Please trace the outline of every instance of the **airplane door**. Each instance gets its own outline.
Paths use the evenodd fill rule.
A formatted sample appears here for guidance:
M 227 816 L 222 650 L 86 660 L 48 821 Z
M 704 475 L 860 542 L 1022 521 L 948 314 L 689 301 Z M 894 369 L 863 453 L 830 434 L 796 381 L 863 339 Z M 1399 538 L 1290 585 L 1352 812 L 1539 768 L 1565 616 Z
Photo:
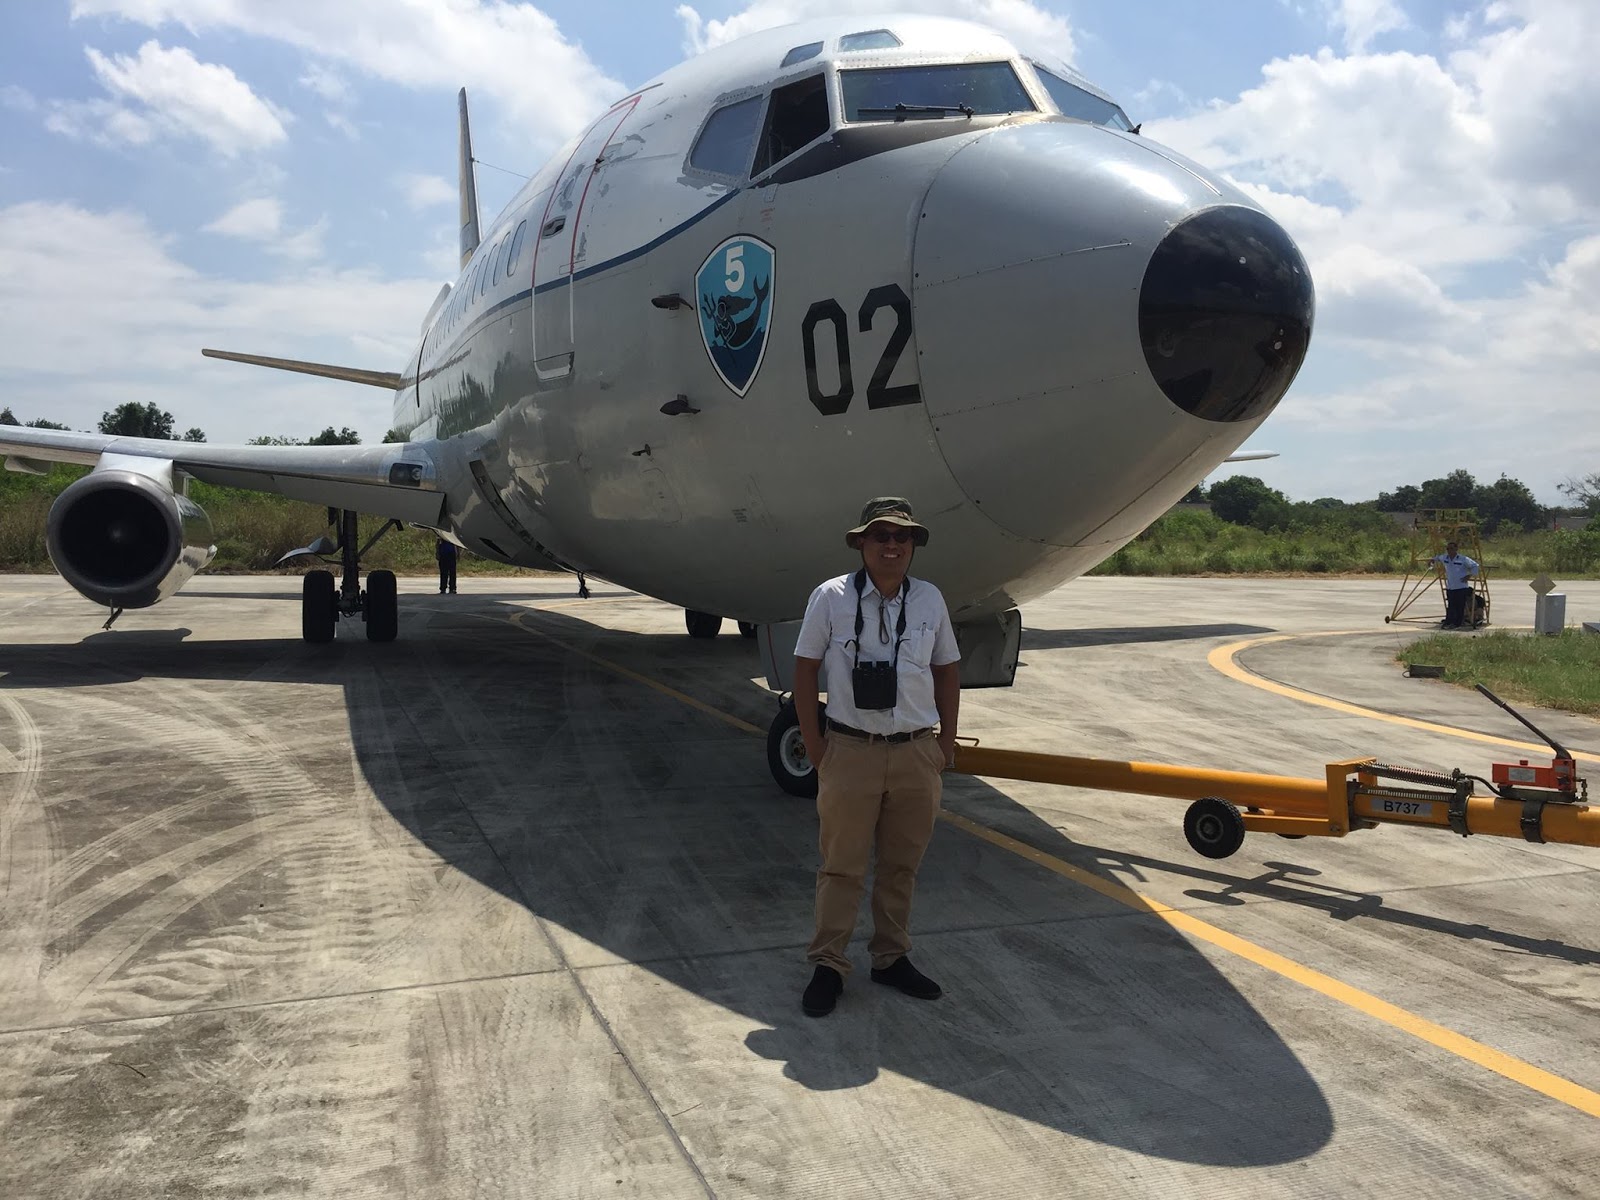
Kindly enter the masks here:
M 536 375 L 541 382 L 556 382 L 571 376 L 574 354 L 572 310 L 573 261 L 580 244 L 580 223 L 591 183 L 600 166 L 602 154 L 639 101 L 636 95 L 616 106 L 590 128 L 570 157 L 551 194 L 540 223 L 534 261 L 533 332 Z

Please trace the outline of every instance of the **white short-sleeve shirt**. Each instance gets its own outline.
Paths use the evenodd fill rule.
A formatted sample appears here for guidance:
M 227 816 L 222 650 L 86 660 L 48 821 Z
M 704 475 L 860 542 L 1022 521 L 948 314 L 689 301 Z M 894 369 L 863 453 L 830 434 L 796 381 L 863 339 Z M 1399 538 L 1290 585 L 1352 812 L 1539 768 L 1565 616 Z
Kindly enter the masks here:
M 914 731 L 939 724 L 931 668 L 959 662 L 960 654 L 944 597 L 933 584 L 913 578 L 904 599 L 906 622 L 897 668 L 897 700 L 894 709 L 860 711 L 854 707 L 851 674 L 855 661 L 854 629 L 857 606 L 854 572 L 826 581 L 815 589 L 808 603 L 795 650 L 797 657 L 822 660 L 829 718 L 867 732 L 883 734 Z M 902 602 L 900 591 L 885 602 L 868 578 L 861 594 L 862 633 L 860 640 L 860 662 L 891 661 Z
M 1466 588 L 1470 577 L 1478 572 L 1480 564 L 1459 552 L 1453 556 L 1442 554 L 1434 556 L 1431 561 L 1443 566 L 1446 577 L 1446 589 L 1451 590 Z

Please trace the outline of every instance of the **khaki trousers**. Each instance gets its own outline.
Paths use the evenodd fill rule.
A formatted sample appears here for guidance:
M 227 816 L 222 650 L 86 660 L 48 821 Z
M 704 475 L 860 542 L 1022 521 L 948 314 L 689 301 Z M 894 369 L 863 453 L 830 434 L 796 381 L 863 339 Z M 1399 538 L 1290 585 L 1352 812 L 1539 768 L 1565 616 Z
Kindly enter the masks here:
M 871 903 L 874 931 L 868 948 L 874 968 L 885 968 L 910 950 L 909 920 L 917 870 L 933 832 L 942 790 L 943 755 L 934 735 L 898 744 L 872 743 L 835 731 L 828 734 L 826 750 L 818 770 L 821 867 L 816 884 L 816 932 L 806 954 L 809 960 L 848 976 L 852 966 L 845 953 L 855 927 L 864 882 L 875 843 L 877 854 Z

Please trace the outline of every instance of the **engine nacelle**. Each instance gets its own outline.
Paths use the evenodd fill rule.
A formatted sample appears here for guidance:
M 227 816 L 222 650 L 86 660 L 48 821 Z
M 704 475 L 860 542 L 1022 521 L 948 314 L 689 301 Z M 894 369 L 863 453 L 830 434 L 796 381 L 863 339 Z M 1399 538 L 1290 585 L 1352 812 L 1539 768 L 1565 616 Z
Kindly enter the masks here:
M 171 595 L 212 560 L 215 553 L 211 520 L 198 505 L 174 489 L 171 463 L 106 454 L 97 469 L 62 492 L 48 512 L 47 549 L 55 567 L 71 586 L 95 603 L 117 608 L 146 608 Z

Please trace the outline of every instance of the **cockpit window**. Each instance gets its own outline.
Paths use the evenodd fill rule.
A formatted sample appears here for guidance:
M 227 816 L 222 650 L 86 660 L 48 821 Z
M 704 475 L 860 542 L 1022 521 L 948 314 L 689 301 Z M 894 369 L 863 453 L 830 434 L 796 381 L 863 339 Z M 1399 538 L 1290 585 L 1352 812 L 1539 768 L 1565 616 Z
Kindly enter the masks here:
M 1042 84 L 1063 115 L 1129 132 L 1133 130 L 1133 124 L 1116 104 L 1101 98 L 1063 79 L 1035 64 L 1035 69 Z
M 780 63 L 780 69 L 785 68 L 810 59 L 820 54 L 824 42 L 818 41 L 797 46 L 788 51 Z
M 743 177 L 748 170 L 760 120 L 763 97 L 758 95 L 723 107 L 713 112 L 692 149 L 690 157 L 691 166 L 708 172 Z
M 831 128 L 825 83 L 823 75 L 814 75 L 797 82 L 774 89 L 752 174 L 758 175 L 827 132 Z
M 903 44 L 898 37 L 887 29 L 876 29 L 842 36 L 838 46 L 839 52 L 845 52 L 899 47 Z
M 944 115 L 979 115 L 1037 111 L 1009 62 L 994 62 L 852 70 L 840 71 L 845 120 L 850 122 L 891 120 Z

